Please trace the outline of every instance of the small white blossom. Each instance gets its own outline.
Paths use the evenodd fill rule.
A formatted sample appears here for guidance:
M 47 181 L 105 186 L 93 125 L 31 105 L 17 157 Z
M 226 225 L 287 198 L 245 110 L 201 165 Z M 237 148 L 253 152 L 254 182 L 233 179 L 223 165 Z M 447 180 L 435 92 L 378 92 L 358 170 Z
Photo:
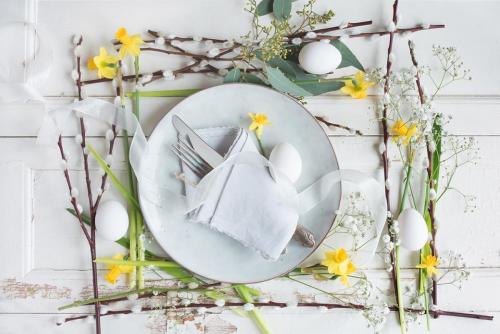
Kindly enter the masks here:
M 132 306 L 131 309 L 132 313 L 141 313 L 142 309 L 142 308 L 140 304 L 136 304 Z
M 245 303 L 243 307 L 245 311 L 248 311 L 246 312 L 254 310 L 255 306 L 253 303 Z
M 83 211 L 83 207 L 79 204 L 76 205 L 77 211 L 77 212 L 81 214 Z
M 390 179 L 387 179 L 385 182 L 385 188 L 388 190 L 392 189 L 391 188 L 392 183 Z
M 208 47 L 213 46 L 214 43 L 213 40 L 208 39 L 204 41 L 204 44 Z
M 155 44 L 159 46 L 161 46 L 165 44 L 165 38 L 160 36 L 161 37 L 157 37 L 155 40 Z
M 328 310 L 329 309 L 325 306 L 319 306 L 318 309 L 319 312 L 322 313 L 326 313 Z
M 83 141 L 83 138 L 81 134 L 76 134 L 78 135 L 75 135 L 74 139 L 76 143 L 76 144 L 81 145 Z
M 390 32 L 394 32 L 396 29 L 396 24 L 394 22 L 390 22 L 387 27 L 387 30 Z
M 202 60 L 199 65 L 200 68 L 202 68 L 206 67 L 209 63 L 207 60 Z
M 220 49 L 216 48 L 213 48 L 209 50 L 207 54 L 208 54 L 209 57 L 215 57 L 220 53 Z
M 227 41 L 222 44 L 223 48 L 230 48 L 234 46 L 234 42 L 232 41 Z
M 430 27 L 430 23 L 428 22 L 423 22 L 419 25 L 424 29 L 429 29 Z
M 76 81 L 79 77 L 78 71 L 75 69 L 72 70 L 70 75 L 72 79 Z
M 383 242 L 387 244 L 388 243 L 389 243 L 391 239 L 389 235 L 387 234 L 385 234 L 382 239 L 383 239 Z
M 435 152 L 436 148 L 436 143 L 434 141 L 430 141 L 432 142 L 429 142 L 428 148 L 431 153 Z
M 384 142 L 381 142 L 379 145 L 379 153 L 382 154 L 386 151 L 386 146 Z
M 193 41 L 198 42 L 202 41 L 202 37 L 200 36 L 193 36 L 192 39 Z
M 429 198 L 432 202 L 433 201 L 437 198 L 437 194 L 435 190 L 436 189 L 430 189 L 429 192 Z
M 90 315 L 86 317 L 84 321 L 89 324 L 95 323 L 94 322 L 94 316 Z
M 289 300 L 286 304 L 287 307 L 290 308 L 294 308 L 298 306 L 298 302 L 294 300 L 290 301 Z
M 165 80 L 174 80 L 175 78 L 175 73 L 174 75 L 173 71 L 169 70 L 164 70 L 163 72 L 162 70 L 162 75 Z
M 223 307 L 225 304 L 225 300 L 223 299 L 216 299 L 218 300 L 214 300 L 216 301 L 214 302 L 216 306 Z
M 136 293 L 132 294 L 131 294 L 127 296 L 127 299 L 133 301 L 137 300 L 138 298 L 138 294 L 134 294 Z
M 105 132 L 105 136 L 106 140 L 110 141 L 114 139 L 115 135 L 112 129 L 107 129 L 106 134 Z
M 188 288 L 191 289 L 197 289 L 199 286 L 199 284 L 195 282 L 192 282 L 188 283 Z
M 141 84 L 145 84 L 149 82 L 153 79 L 153 75 L 151 74 L 145 74 L 141 77 L 140 82 Z
M 101 304 L 100 310 L 100 314 L 104 315 L 108 313 L 109 311 L 109 307 L 107 305 L 103 305 Z
M 321 39 L 320 42 L 325 44 L 329 44 L 330 42 L 330 40 L 328 39 Z
M 173 40 L 169 43 L 173 46 L 176 47 L 180 47 L 182 43 L 178 40 Z
M 394 266 L 390 265 L 386 267 L 386 271 L 388 272 L 392 272 L 393 268 L 393 267 Z
M 113 158 L 112 154 L 108 154 L 105 159 L 106 163 L 109 165 L 111 165 L 112 164 Z
M 291 42 L 292 42 L 293 45 L 300 45 L 302 43 L 302 39 L 298 37 L 294 38 L 293 38 Z
M 72 36 L 72 42 L 74 45 L 78 45 L 79 44 L 82 37 L 82 35 L 80 34 L 76 34 Z
M 348 22 L 344 21 L 343 20 L 339 26 L 340 29 L 344 29 L 348 27 L 349 26 Z
M 311 31 L 310 31 L 306 33 L 305 38 L 312 39 L 316 38 L 317 36 L 317 34 L 315 32 Z
M 82 46 L 78 45 L 74 48 L 73 52 L 75 57 L 80 57 L 81 55 L 81 47 Z
M 172 40 L 176 38 L 177 36 L 173 34 L 170 34 L 166 37 L 171 40 Z
M 258 299 L 260 303 L 268 303 L 270 302 L 270 298 L 267 296 L 259 296 L 259 298 Z
M 392 63 L 394 63 L 396 59 L 396 57 L 394 53 L 392 51 L 389 55 L 389 61 Z
M 72 197 L 75 198 L 79 196 L 79 191 L 76 187 L 72 187 L 70 192 Z

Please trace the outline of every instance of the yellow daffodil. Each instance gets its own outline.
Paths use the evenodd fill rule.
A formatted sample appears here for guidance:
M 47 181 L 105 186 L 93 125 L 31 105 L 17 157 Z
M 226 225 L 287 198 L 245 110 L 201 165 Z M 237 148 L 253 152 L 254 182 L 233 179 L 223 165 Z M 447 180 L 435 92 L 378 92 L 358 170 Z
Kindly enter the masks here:
M 123 273 L 127 274 L 132 272 L 133 268 L 133 266 L 123 265 L 107 265 L 109 270 L 105 276 L 104 275 L 105 280 L 111 284 L 115 284 L 119 276 Z M 111 258 L 115 260 L 123 260 L 124 257 L 123 254 L 117 254 Z
M 327 267 L 330 274 L 336 275 L 340 277 L 342 283 L 347 286 L 351 286 L 348 281 L 348 276 L 356 271 L 356 267 L 355 267 L 345 249 L 341 248 L 335 250 L 329 251 L 325 253 L 325 259 L 320 263 Z
M 87 65 L 90 70 L 97 70 L 99 78 L 105 78 L 112 79 L 116 76 L 117 70 L 117 64 L 119 60 L 116 56 L 108 54 L 107 50 L 102 46 L 99 51 L 99 55 L 89 59 Z
M 426 271 L 428 276 L 435 275 L 433 274 L 438 274 L 438 271 L 436 267 L 439 265 L 439 260 L 436 256 L 430 255 L 426 255 L 428 256 L 425 256 L 421 264 L 417 265 L 416 268 L 423 269 L 427 270 Z
M 126 29 L 122 27 L 115 34 L 116 39 L 122 44 L 119 51 L 119 55 L 122 60 L 127 54 L 129 54 L 135 57 L 139 55 L 141 50 L 140 49 L 140 45 L 144 44 L 144 42 L 138 34 L 130 36 L 129 35 Z
M 267 115 L 263 114 L 248 113 L 249 117 L 251 118 L 252 122 L 249 127 L 250 132 L 251 131 L 255 131 L 257 138 L 261 139 L 263 131 L 263 127 L 271 124 L 268 119 Z
M 403 144 L 406 145 L 410 142 L 411 138 L 417 133 L 417 128 L 416 124 L 410 124 L 409 128 L 408 126 L 403 120 L 399 119 L 392 125 L 391 130 L 393 136 L 393 140 L 396 141 L 402 140 Z
M 359 71 L 355 74 L 353 79 L 349 79 L 344 81 L 344 87 L 341 88 L 341 92 L 347 95 L 349 95 L 353 98 L 358 99 L 364 99 L 367 95 L 367 89 L 376 83 L 369 81 L 365 81 L 365 72 Z

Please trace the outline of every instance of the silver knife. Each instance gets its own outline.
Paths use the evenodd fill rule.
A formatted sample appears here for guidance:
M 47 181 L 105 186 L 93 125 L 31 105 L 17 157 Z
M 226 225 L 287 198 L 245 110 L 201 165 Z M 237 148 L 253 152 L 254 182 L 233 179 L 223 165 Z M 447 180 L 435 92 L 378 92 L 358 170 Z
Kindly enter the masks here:
M 224 161 L 224 157 L 223 157 L 209 145 L 192 129 L 178 116 L 174 115 L 172 118 L 172 124 L 181 136 L 186 135 L 191 143 L 194 149 L 199 155 L 206 162 L 214 169 Z M 311 248 L 315 246 L 314 235 L 302 225 L 298 224 L 293 237 L 297 240 L 302 243 L 303 246 Z

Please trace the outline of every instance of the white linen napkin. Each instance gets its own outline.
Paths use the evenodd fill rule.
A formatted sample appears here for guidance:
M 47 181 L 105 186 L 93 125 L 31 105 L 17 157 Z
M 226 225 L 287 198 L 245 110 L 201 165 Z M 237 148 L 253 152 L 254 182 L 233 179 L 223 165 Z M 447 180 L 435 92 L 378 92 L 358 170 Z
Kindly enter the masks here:
M 221 168 L 211 185 L 203 204 L 188 215 L 190 221 L 203 224 L 238 241 L 244 245 L 257 251 L 266 259 L 277 260 L 294 234 L 299 217 L 297 209 L 289 200 L 293 185 L 285 183 L 277 183 L 271 176 L 267 167 L 245 164 L 237 164 Z M 232 156 L 243 151 L 258 152 L 247 131 L 242 128 L 220 128 L 196 129 L 197 134 L 202 138 L 212 147 L 227 159 Z M 184 163 L 182 167 L 186 178 L 197 182 L 198 178 Z M 186 197 L 194 196 L 196 187 L 186 182 Z

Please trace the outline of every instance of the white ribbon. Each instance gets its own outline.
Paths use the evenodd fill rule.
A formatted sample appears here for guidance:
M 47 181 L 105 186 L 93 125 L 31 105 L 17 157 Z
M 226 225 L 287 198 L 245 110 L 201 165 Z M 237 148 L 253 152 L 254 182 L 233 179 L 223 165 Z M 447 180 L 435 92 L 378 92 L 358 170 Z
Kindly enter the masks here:
M 28 38 L 33 38 L 33 46 L 34 50 L 26 50 L 31 53 L 27 55 L 24 53 L 17 55 L 15 59 L 9 56 L 0 58 L 0 102 L 11 103 L 15 102 L 40 101 L 44 101 L 43 97 L 33 86 L 46 78 L 50 70 L 50 66 L 52 61 L 52 51 L 47 40 L 42 38 L 33 24 L 27 22 L 15 21 L 0 23 L 0 39 L 3 39 L 4 46 L 9 45 L 15 48 L 16 44 L 11 44 L 22 42 L 25 47 L 32 43 L 26 43 Z M 31 31 L 33 36 L 27 33 L 27 30 Z
M 206 192 L 215 176 L 223 169 L 235 164 L 247 164 L 272 168 L 272 164 L 261 155 L 250 152 L 243 152 L 232 157 L 227 160 L 204 177 L 197 186 L 198 190 L 195 199 L 189 202 L 185 196 L 169 189 L 166 185 L 155 179 L 150 175 L 154 175 L 143 162 L 147 160 L 149 153 L 146 138 L 136 117 L 131 113 L 108 102 L 99 99 L 89 98 L 49 111 L 41 127 L 38 138 L 38 143 L 44 145 L 54 145 L 57 141 L 63 127 L 73 112 L 91 117 L 126 130 L 132 137 L 129 155 L 130 162 L 138 180 L 146 200 L 158 206 L 168 202 L 171 216 L 183 215 L 203 203 Z M 336 170 L 326 174 L 300 193 L 290 193 L 290 201 L 297 203 L 297 210 L 303 216 L 325 199 L 339 182 L 348 182 L 354 184 L 366 198 L 370 211 L 374 214 L 375 226 L 375 238 L 371 239 L 355 256 L 358 266 L 369 260 L 376 250 L 379 238 L 386 219 L 386 206 L 383 186 L 373 178 L 355 170 Z M 317 252 L 312 257 L 318 257 Z

